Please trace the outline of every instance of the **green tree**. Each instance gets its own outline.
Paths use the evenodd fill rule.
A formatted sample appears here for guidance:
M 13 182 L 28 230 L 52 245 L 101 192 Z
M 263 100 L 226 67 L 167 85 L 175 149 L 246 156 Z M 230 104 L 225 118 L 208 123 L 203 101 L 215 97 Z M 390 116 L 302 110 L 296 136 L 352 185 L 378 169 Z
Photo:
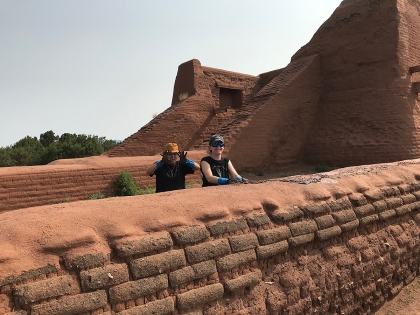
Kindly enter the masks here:
M 48 147 L 59 139 L 59 136 L 56 136 L 54 132 L 51 130 L 40 135 L 40 140 L 39 140 L 44 147 Z

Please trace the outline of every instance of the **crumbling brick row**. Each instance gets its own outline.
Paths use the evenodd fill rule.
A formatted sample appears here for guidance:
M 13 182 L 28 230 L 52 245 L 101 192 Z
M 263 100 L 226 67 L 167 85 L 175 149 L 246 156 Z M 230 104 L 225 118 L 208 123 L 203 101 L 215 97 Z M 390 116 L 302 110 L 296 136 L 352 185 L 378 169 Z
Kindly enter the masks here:
M 379 218 L 381 221 L 385 221 L 395 216 L 396 216 L 396 212 L 393 208 L 392 210 L 385 211 L 381 213 L 378 214 Z
M 270 218 L 264 213 L 265 214 L 259 214 L 255 215 L 251 218 L 246 218 L 247 222 L 249 227 L 258 227 L 270 224 L 271 222 Z
M 247 230 L 248 228 L 247 222 L 244 218 L 240 218 L 240 219 L 230 221 L 220 222 L 217 223 L 213 225 L 209 225 L 208 228 L 209 229 L 212 236 L 218 236 L 226 233 L 230 233 L 235 232 L 239 230 Z
M 411 207 L 408 205 L 404 205 L 395 209 L 397 215 L 400 216 L 405 214 L 411 212 Z
M 14 291 L 14 297 L 16 302 L 21 306 L 27 305 L 36 302 L 50 298 L 55 297 L 71 294 L 72 290 L 72 286 L 73 280 L 71 276 L 61 276 L 50 279 L 35 282 L 28 284 L 17 286 Z
M 278 242 L 284 240 L 285 240 L 291 237 L 291 232 L 289 227 L 287 226 L 282 226 L 280 227 L 268 230 L 260 231 L 257 232 L 257 236 L 260 244 L 262 245 L 266 245 Z
M 163 234 L 158 236 L 156 235 L 148 236 L 134 241 L 130 241 L 122 244 L 118 244 L 115 246 L 115 250 L 118 256 L 122 257 L 126 257 L 135 255 L 139 254 L 143 254 L 156 251 L 169 249 L 173 247 L 173 242 L 171 236 L 166 232 Z
M 367 200 L 366 198 L 363 194 L 359 193 L 352 193 L 354 194 L 349 195 L 349 199 L 352 204 L 356 207 L 362 206 L 367 204 Z
M 406 195 L 402 195 L 401 198 L 403 200 L 403 204 L 405 205 L 413 203 L 417 201 L 415 196 L 412 194 L 408 194 Z
M 389 198 L 390 197 L 396 197 L 401 195 L 400 190 L 399 191 L 398 187 L 388 187 L 384 188 L 381 188 L 382 192 L 384 193 L 385 197 Z
M 351 231 L 357 228 L 358 228 L 360 223 L 358 219 L 354 220 L 353 220 L 344 224 L 341 224 L 340 227 L 343 232 L 346 232 Z
M 289 221 L 297 219 L 304 216 L 304 214 L 302 210 L 297 207 L 294 207 L 287 209 L 286 212 L 282 212 L 278 211 L 271 213 L 271 217 L 274 222 L 278 224 L 284 224 Z
M 217 272 L 216 265 L 216 261 L 212 260 L 207 261 L 183 268 L 169 273 L 169 280 L 171 287 L 176 287 L 182 284 L 188 283 L 194 280 L 200 279 L 208 276 Z
M 175 309 L 174 301 L 172 297 L 169 297 L 164 299 L 155 301 L 139 306 L 134 307 L 130 309 L 122 311 L 117 313 L 119 315 L 143 315 L 154 314 L 165 315 L 172 314 Z
M 240 266 L 257 260 L 255 251 L 256 250 L 252 249 L 250 250 L 241 252 L 233 254 L 220 258 L 216 261 L 217 265 L 217 270 L 220 272 L 226 272 Z
M 344 210 L 352 207 L 352 205 L 351 201 L 347 198 L 341 198 L 343 199 L 335 200 L 334 200 L 327 202 L 328 205 L 333 212 Z
M 359 222 L 360 226 L 365 226 L 379 220 L 379 218 L 378 214 L 372 214 L 374 215 L 367 216 L 360 219 L 359 218 Z
M 9 285 L 15 283 L 22 282 L 31 279 L 35 279 L 41 276 L 45 276 L 51 274 L 57 273 L 58 271 L 57 267 L 53 265 L 49 264 L 47 266 L 36 269 L 31 270 L 24 272 L 19 276 L 17 277 L 13 276 L 9 276 L 1 280 L 0 281 L 0 288 L 4 286 Z
M 161 273 L 170 271 L 178 269 L 186 265 L 186 259 L 184 254 L 184 250 L 173 250 L 171 251 L 146 257 L 137 259 L 130 262 L 130 269 L 135 279 L 143 278 Z
M 254 233 L 251 233 L 247 234 L 229 237 L 229 242 L 233 253 L 234 252 L 238 252 L 243 251 L 257 247 L 259 245 L 257 237 Z
M 257 256 L 259 260 L 265 259 L 287 251 L 289 247 L 289 244 L 287 240 L 284 240 L 277 243 L 257 247 L 256 250 Z
M 332 214 L 333 218 L 337 221 L 337 223 L 341 225 L 342 224 L 347 223 L 353 221 L 357 219 L 355 212 L 351 209 L 347 210 L 345 210 L 333 213 Z
M 156 276 L 128 282 L 114 286 L 109 289 L 109 294 L 110 300 L 112 304 L 124 302 L 130 300 L 134 300 L 141 297 L 164 290 L 168 288 L 168 278 L 167 274 L 163 274 Z
M 210 234 L 208 230 L 204 227 L 200 226 L 194 226 L 181 230 L 182 231 L 173 232 L 173 236 L 177 244 L 181 245 L 187 245 L 199 243 L 209 238 Z
M 185 253 L 188 261 L 192 264 L 204 261 L 209 260 L 229 254 L 231 251 L 229 243 L 227 239 L 222 239 L 209 242 L 185 248 Z
M 82 289 L 85 291 L 93 290 L 107 287 L 112 286 L 129 281 L 129 275 L 128 268 L 126 264 L 112 264 L 104 267 L 96 268 L 80 272 L 80 278 Z
M 228 292 L 234 292 L 241 289 L 254 286 L 258 284 L 262 278 L 262 273 L 258 269 L 258 271 L 250 273 L 228 281 L 225 283 L 225 287 Z
M 105 290 L 98 291 L 87 293 L 75 295 L 63 298 L 59 300 L 40 304 L 32 306 L 31 315 L 65 315 L 85 313 L 105 307 L 107 304 L 107 295 Z
M 219 283 L 191 290 L 187 292 L 177 295 L 177 303 L 178 309 L 182 311 L 194 309 L 203 304 L 213 301 L 217 300 L 223 297 L 224 291 L 223 285 Z
M 331 210 L 327 203 L 323 203 L 319 204 L 312 204 L 302 207 L 303 212 L 308 216 L 310 217 L 311 216 L 319 215 L 327 213 L 329 213 Z

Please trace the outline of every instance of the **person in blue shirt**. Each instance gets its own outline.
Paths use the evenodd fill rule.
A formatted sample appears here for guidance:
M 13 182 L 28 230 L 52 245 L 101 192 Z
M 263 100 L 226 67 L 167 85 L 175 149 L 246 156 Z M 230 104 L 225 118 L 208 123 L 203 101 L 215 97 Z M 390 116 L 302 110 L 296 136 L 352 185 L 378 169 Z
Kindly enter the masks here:
M 199 170 L 200 166 L 193 161 L 186 158 L 187 152 L 179 151 L 178 145 L 175 143 L 167 143 L 163 152 L 161 160 L 157 161 L 146 169 L 146 173 L 150 176 L 156 176 L 156 193 L 182 189 L 185 189 L 185 176 L 189 174 L 193 174 L 195 170 Z

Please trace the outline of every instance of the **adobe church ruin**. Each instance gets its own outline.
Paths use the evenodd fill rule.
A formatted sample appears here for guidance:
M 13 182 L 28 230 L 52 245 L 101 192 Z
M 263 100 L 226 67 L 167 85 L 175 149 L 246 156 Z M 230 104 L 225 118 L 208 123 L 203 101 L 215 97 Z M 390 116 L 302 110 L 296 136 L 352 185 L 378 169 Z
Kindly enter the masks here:
M 319 29 L 308 44 L 303 47 L 295 54 L 287 67 L 255 76 L 246 75 L 202 66 L 198 60 L 192 60 L 179 66 L 174 88 L 172 106 L 166 110 L 118 146 L 105 154 L 111 156 L 152 155 L 160 151 L 167 139 L 168 131 L 173 133 L 173 140 L 186 150 L 205 147 L 207 138 L 214 133 L 220 133 L 226 137 L 230 157 L 238 168 L 258 170 L 265 167 L 264 163 L 285 164 L 298 161 L 339 166 L 368 164 L 416 158 L 420 156 L 418 128 L 420 124 L 418 93 L 420 89 L 420 31 L 419 4 L 415 1 L 346 0 L 342 2 L 333 14 Z M 182 102 L 179 97 L 184 92 L 191 96 Z
M 264 167 L 254 162 L 268 160 L 280 164 L 303 161 L 341 166 L 419 158 L 418 138 L 420 77 L 420 3 L 416 0 L 344 0 L 306 46 L 296 53 L 288 67 L 256 76 L 250 76 L 204 67 L 195 59 L 180 66 L 175 86 L 172 106 L 105 156 L 38 167 L 0 168 L 0 315 L 60 315 L 95 314 L 116 315 L 170 314 L 209 315 L 236 314 L 298 315 L 303 314 L 372 314 L 420 275 L 420 159 L 340 169 L 327 173 L 286 178 L 254 184 L 191 189 L 150 195 L 77 202 L 12 210 L 41 204 L 62 192 L 73 193 L 76 199 L 97 189 L 109 189 L 111 178 L 124 168 L 140 172 L 155 159 L 152 155 L 160 152 L 170 126 L 176 128 L 174 139 L 193 156 L 206 146 L 208 134 L 219 132 L 226 136 L 236 168 Z M 181 102 L 178 95 L 188 93 L 189 97 Z

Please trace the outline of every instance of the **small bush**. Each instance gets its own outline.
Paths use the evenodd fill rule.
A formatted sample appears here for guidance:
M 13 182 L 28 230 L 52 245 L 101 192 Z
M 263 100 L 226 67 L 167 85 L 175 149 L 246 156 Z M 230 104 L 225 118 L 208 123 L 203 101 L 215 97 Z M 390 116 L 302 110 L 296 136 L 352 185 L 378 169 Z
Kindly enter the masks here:
M 264 171 L 260 169 L 256 174 L 258 176 L 264 176 Z
M 152 194 L 156 192 L 155 188 L 151 188 L 147 186 L 143 189 L 140 189 L 139 192 L 140 195 L 147 194 Z
M 140 194 L 140 191 L 131 173 L 130 174 L 127 170 L 123 170 L 119 175 L 115 181 L 116 187 L 116 191 L 118 196 L 132 196 Z
M 314 168 L 314 172 L 317 173 L 327 172 L 331 170 L 331 166 L 330 168 L 329 166 L 320 164 L 321 165 L 316 165 Z
M 106 195 L 100 192 L 92 194 L 91 194 L 88 199 L 90 200 L 94 200 L 107 198 Z

